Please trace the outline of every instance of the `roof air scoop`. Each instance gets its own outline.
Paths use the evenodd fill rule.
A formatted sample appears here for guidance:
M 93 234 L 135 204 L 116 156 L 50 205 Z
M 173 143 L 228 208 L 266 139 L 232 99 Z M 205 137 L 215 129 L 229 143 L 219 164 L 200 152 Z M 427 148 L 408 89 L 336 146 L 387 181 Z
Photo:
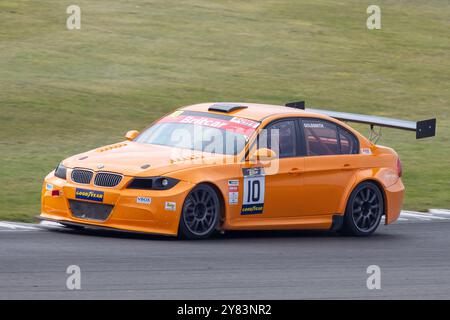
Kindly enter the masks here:
M 305 110 L 305 101 L 300 101 L 296 102 L 286 103 L 285 106 L 288 107 L 298 109 Z
M 211 105 L 208 109 L 208 111 L 212 111 L 228 113 L 238 110 L 247 108 L 247 106 L 245 106 L 238 104 L 232 104 L 220 103 L 219 103 Z

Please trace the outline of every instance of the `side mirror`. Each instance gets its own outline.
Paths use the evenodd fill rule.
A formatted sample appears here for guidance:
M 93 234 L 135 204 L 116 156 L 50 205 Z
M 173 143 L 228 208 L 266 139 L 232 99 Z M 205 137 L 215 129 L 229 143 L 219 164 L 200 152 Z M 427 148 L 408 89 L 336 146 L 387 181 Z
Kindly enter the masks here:
M 139 134 L 140 133 L 136 130 L 131 130 L 126 133 L 125 138 L 130 141 L 134 140 Z
M 252 161 L 257 161 L 255 160 L 262 161 L 269 161 L 273 160 L 277 158 L 277 154 L 273 150 L 266 148 L 259 148 L 261 149 L 257 149 L 250 157 L 251 162 Z

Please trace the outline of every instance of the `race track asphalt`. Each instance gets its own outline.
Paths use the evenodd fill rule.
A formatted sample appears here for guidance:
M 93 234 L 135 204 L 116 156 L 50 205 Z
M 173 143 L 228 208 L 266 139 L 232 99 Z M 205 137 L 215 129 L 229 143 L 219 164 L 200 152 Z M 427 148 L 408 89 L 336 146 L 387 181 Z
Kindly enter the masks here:
M 180 241 L 168 238 L 107 232 L 75 232 L 60 228 L 0 231 L 0 299 L 251 299 L 332 299 L 363 298 L 400 299 L 410 298 L 439 299 L 450 298 L 450 220 L 436 222 L 400 223 L 389 226 L 382 226 L 375 235 L 367 238 L 342 237 L 329 232 L 249 232 L 227 233 L 206 241 Z M 81 269 L 81 290 L 67 290 L 66 285 L 66 270 L 69 265 L 78 265 Z M 381 269 L 381 290 L 367 290 L 366 281 L 369 276 L 366 272 L 369 265 L 378 265 Z

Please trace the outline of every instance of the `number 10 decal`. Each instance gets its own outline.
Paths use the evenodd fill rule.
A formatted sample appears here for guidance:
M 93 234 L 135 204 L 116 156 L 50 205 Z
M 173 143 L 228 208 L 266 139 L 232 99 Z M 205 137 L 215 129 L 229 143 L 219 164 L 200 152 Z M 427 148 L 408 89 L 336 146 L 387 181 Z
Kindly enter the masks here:
M 263 168 L 243 168 L 244 181 L 244 185 L 243 204 L 241 212 L 242 215 L 255 214 L 259 214 L 263 213 L 264 202 L 265 186 L 265 177 Z
M 247 179 L 247 187 L 246 190 L 248 191 L 243 193 L 247 194 L 247 199 L 244 203 L 248 204 L 255 203 L 260 203 L 261 196 L 265 196 L 261 193 L 261 183 L 260 178 L 254 178 L 252 179 Z M 264 180 L 262 183 L 264 184 Z

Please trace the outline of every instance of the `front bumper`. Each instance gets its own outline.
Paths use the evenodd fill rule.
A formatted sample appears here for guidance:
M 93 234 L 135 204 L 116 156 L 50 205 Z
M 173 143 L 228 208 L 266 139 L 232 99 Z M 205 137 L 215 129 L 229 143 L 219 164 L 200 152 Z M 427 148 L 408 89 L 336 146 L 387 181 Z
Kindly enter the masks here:
M 169 190 L 145 190 L 104 188 L 91 185 L 80 185 L 56 177 L 51 172 L 44 180 L 42 191 L 40 219 L 64 223 L 116 229 L 130 231 L 169 235 L 177 236 L 182 207 L 185 197 L 195 185 L 182 181 Z M 70 203 L 74 201 L 91 203 L 94 208 L 97 204 L 112 205 L 112 210 L 104 221 L 86 218 L 77 217 L 72 211 Z M 76 198 L 76 188 L 104 192 L 102 202 Z M 59 195 L 55 195 L 54 191 L 59 191 Z M 137 201 L 144 198 L 148 201 Z

